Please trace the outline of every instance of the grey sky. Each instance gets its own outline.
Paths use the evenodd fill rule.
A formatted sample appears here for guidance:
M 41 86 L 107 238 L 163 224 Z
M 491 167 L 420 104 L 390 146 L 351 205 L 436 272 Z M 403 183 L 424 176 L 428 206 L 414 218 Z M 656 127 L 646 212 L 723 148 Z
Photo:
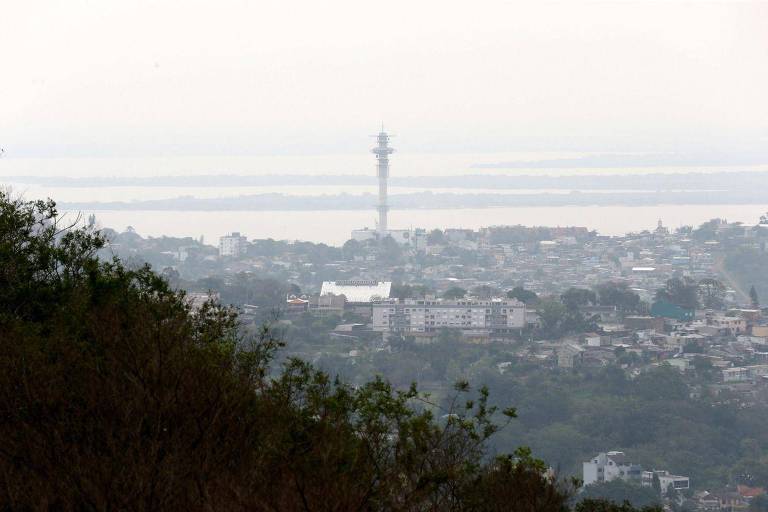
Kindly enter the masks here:
M 141 1 L 74 0 L 58 1 L 4 1 L 0 22 L 0 144 L 17 155 L 101 155 L 325 153 L 359 151 L 361 137 L 373 132 L 381 120 L 402 136 L 397 145 L 410 151 L 608 150 L 694 150 L 714 147 L 755 149 L 768 143 L 768 2 L 533 2 L 392 0 L 387 2 L 345 1 Z

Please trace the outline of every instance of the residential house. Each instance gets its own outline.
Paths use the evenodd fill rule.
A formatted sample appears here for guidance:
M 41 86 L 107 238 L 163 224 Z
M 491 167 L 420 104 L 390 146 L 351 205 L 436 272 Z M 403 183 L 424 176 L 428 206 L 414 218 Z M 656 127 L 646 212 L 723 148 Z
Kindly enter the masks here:
M 584 485 L 589 485 L 595 483 L 607 482 L 619 479 L 629 482 L 633 482 L 640 483 L 642 476 L 642 469 L 639 465 L 629 462 L 624 452 L 618 451 L 610 451 L 608 452 L 601 452 L 589 461 L 583 463 L 583 477 Z

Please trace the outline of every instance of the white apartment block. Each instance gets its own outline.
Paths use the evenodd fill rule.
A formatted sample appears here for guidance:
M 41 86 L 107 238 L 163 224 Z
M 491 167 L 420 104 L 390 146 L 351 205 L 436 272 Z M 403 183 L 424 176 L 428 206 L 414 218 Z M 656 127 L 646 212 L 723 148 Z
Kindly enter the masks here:
M 485 330 L 500 334 L 513 332 L 526 327 L 525 304 L 514 299 L 469 299 L 452 300 L 434 299 L 393 299 L 377 301 L 372 304 L 373 330 L 384 332 L 421 333 L 438 331 L 442 329 Z
M 219 257 L 238 257 L 245 254 L 247 245 L 247 238 L 238 232 L 234 232 L 230 234 L 219 238 Z

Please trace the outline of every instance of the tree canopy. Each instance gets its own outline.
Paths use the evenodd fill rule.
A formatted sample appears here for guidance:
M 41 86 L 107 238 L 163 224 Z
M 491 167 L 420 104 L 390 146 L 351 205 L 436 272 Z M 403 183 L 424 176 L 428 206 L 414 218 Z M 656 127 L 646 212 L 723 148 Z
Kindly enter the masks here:
M 464 298 L 468 291 L 458 286 L 454 286 L 447 289 L 443 294 L 443 298 L 448 299 L 455 299 Z
M 599 303 L 605 306 L 614 306 L 620 311 L 624 313 L 631 313 L 640 312 L 642 308 L 642 304 L 639 295 L 631 290 L 626 283 L 620 282 L 606 282 L 597 286 L 595 290 L 597 294 Z
M 528 305 L 533 304 L 538 301 L 538 297 L 536 293 L 532 291 L 524 289 L 522 286 L 518 286 L 507 292 L 507 297 L 516 299 Z
M 580 495 L 581 499 L 588 504 L 591 503 L 594 505 L 601 500 L 605 500 L 610 503 L 626 503 L 631 506 L 642 507 L 642 510 L 661 510 L 659 494 L 653 488 L 647 487 L 641 487 L 640 485 L 628 483 L 621 480 L 614 480 L 612 481 L 592 484 L 585 487 Z M 606 505 L 605 511 L 619 511 L 623 510 L 620 505 Z
M 656 291 L 656 300 L 664 300 L 684 308 L 691 309 L 695 309 L 699 304 L 698 298 L 699 288 L 696 282 L 687 276 L 682 278 L 673 278 L 666 281 L 665 286 Z

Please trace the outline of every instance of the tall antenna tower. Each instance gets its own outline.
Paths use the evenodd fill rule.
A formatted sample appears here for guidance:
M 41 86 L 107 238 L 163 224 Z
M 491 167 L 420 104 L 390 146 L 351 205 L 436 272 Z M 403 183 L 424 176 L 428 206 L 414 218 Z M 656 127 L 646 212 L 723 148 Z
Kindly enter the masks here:
M 377 160 L 377 174 L 379 182 L 379 202 L 377 208 L 379 214 L 378 229 L 380 235 L 385 236 L 388 230 L 387 219 L 388 208 L 387 199 L 387 183 L 389 175 L 389 155 L 394 152 L 393 148 L 389 147 L 389 141 L 390 137 L 385 131 L 382 123 L 381 132 L 376 136 L 378 145 L 371 150 L 376 156 Z

